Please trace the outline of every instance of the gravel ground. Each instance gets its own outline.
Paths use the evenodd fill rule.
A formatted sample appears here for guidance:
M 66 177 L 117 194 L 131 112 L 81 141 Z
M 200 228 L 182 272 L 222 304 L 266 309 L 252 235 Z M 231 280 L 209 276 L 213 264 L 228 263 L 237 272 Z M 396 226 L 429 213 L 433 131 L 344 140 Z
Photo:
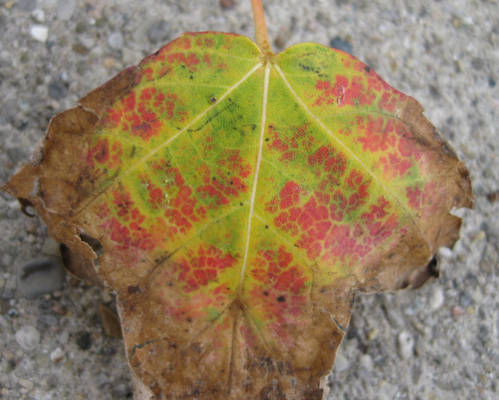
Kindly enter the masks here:
M 280 0 L 265 0 L 269 30 L 276 50 L 304 40 L 344 47 L 372 67 L 392 85 L 418 99 L 426 107 L 426 113 L 466 163 L 472 175 L 476 200 L 475 210 L 460 212 L 464 219 L 461 239 L 454 249 L 441 251 L 441 278 L 414 292 L 358 297 L 352 322 L 330 379 L 332 399 L 498 399 L 497 366 L 499 362 L 497 309 L 499 212 L 498 117 L 499 13 L 498 0 L 355 0 Z M 209 30 L 231 31 L 253 36 L 249 0 L 202 1 L 134 0 L 0 0 L 0 181 L 4 183 L 14 170 L 27 160 L 52 115 L 74 105 L 78 98 L 184 31 Z M 48 238 L 42 221 L 24 216 L 14 200 L 2 193 L 0 199 L 0 399 L 132 399 L 130 378 L 120 340 L 105 335 L 98 313 L 100 303 L 112 307 L 113 296 L 61 274 L 57 258 L 52 257 L 57 246 Z M 45 284 L 53 292 L 34 299 L 29 279 L 41 278 L 51 273 Z

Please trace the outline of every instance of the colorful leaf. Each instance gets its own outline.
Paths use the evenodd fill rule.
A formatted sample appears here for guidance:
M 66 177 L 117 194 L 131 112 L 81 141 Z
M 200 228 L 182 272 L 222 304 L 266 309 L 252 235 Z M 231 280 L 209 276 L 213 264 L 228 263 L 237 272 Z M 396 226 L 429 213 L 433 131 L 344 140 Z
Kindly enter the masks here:
M 55 117 L 50 123 L 41 160 L 26 166 L 3 188 L 37 210 L 47 224 L 51 235 L 65 245 L 75 273 L 100 281 L 116 291 L 128 359 L 138 379 L 159 399 L 320 399 L 324 395 L 321 380 L 331 369 L 337 348 L 348 325 L 355 291 L 376 291 L 420 286 L 429 276 L 428 264 L 440 246 L 451 246 L 457 240 L 460 220 L 448 213 L 453 208 L 472 206 L 469 174 L 423 115 L 419 103 L 388 85 L 373 70 L 350 55 L 312 43 L 298 44 L 273 57 L 245 37 L 216 32 L 186 33 L 82 99 L 77 107 Z

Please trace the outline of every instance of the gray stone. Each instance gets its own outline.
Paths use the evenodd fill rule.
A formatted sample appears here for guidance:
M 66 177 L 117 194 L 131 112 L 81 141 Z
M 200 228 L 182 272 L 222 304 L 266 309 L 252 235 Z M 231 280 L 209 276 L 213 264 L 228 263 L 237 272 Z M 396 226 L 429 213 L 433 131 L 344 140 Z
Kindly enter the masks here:
M 151 43 L 155 43 L 153 44 L 164 42 L 169 38 L 170 31 L 170 27 L 168 23 L 164 20 L 160 20 L 152 23 L 147 31 L 147 36 Z
M 124 41 L 123 36 L 120 31 L 116 31 L 111 33 L 108 37 L 108 43 L 111 48 L 115 50 L 120 50 L 123 46 Z
M 15 338 L 17 342 L 22 349 L 26 351 L 32 351 L 38 347 L 40 339 L 40 334 L 37 329 L 31 326 L 24 326 L 18 330 L 15 334 Z
M 499 188 L 497 134 L 498 52 L 497 1 L 414 0 L 397 2 L 396 7 L 385 0 L 334 1 L 264 0 L 271 43 L 280 33 L 280 27 L 290 27 L 286 46 L 306 40 L 328 45 L 330 39 L 339 36 L 354 45 L 353 50 L 390 84 L 415 98 L 424 106 L 426 115 L 467 165 L 474 180 L 475 210 L 464 213 L 460 240 L 452 250 L 441 253 L 441 279 L 421 289 L 388 296 L 358 295 L 354 307 L 357 322 L 342 345 L 350 368 L 330 377 L 332 389 L 327 399 L 495 399 L 499 388 L 496 367 L 499 363 L 497 347 L 498 258 L 499 202 L 494 194 Z M 254 38 L 249 0 L 240 0 L 231 10 L 221 10 L 219 2 L 142 0 L 138 1 L 0 0 L 0 135 L 3 147 L 0 153 L 0 186 L 29 157 L 36 142 L 42 138 L 49 118 L 56 112 L 72 106 L 89 91 L 105 82 L 122 66 L 135 65 L 145 56 L 185 30 L 211 30 L 235 32 Z M 95 308 L 101 301 L 101 290 L 72 280 L 57 303 L 68 312 L 58 312 L 39 308 L 41 300 L 16 299 L 16 268 L 39 253 L 46 236 L 46 227 L 27 234 L 24 219 L 17 202 L 5 193 L 0 193 L 0 277 L 0 295 L 3 314 L 0 320 L 0 396 L 4 400 L 34 399 L 45 400 L 74 398 L 108 400 L 132 398 L 119 386 L 130 378 L 122 342 L 102 335 Z M 33 352 L 24 352 L 14 337 L 16 331 L 27 325 L 34 326 L 45 340 Z M 414 355 L 403 361 L 399 356 L 397 335 L 406 330 L 415 340 Z M 70 84 L 66 98 L 55 101 L 47 94 L 50 78 L 59 77 Z M 122 30 L 125 47 L 117 52 L 108 45 L 107 39 L 114 30 Z M 49 28 L 46 42 L 38 42 L 30 36 L 30 26 L 37 23 Z M 94 342 L 88 351 L 81 351 L 74 339 L 84 329 L 90 333 Z M 442 287 L 445 302 L 433 313 L 430 307 L 433 285 Z M 148 32 L 154 22 L 166 20 L 168 36 L 149 37 Z M 59 346 L 67 356 L 60 363 L 52 363 L 49 354 Z M 23 393 L 20 378 L 28 379 L 35 384 L 32 393 Z M 362 354 L 369 354 L 375 365 L 367 371 L 361 364 Z M 33 16 L 30 3 L 45 12 L 45 23 Z M 111 70 L 102 64 L 108 56 L 117 60 Z M 461 305 L 470 301 L 459 296 L 465 291 L 473 302 L 465 310 Z M 437 87 L 441 97 L 430 96 L 429 85 Z M 480 229 L 486 233 L 486 238 L 474 242 Z M 105 387 L 98 387 L 101 375 L 108 377 Z M 23 149 L 25 156 L 18 152 L 7 152 L 9 148 Z M 67 71 L 68 80 L 62 78 L 61 71 Z M 412 315 L 405 313 L 409 306 L 413 306 Z M 352 137 L 337 137 L 349 143 Z M 383 297 L 391 299 L 383 308 Z M 79 43 L 78 53 L 71 49 Z M 444 382 L 461 382 L 460 386 Z
M 35 260 L 28 263 L 19 268 L 17 272 L 17 288 L 21 296 L 28 298 L 35 298 L 43 294 L 49 293 L 63 288 L 65 279 L 65 271 L 60 258 L 53 256 Z

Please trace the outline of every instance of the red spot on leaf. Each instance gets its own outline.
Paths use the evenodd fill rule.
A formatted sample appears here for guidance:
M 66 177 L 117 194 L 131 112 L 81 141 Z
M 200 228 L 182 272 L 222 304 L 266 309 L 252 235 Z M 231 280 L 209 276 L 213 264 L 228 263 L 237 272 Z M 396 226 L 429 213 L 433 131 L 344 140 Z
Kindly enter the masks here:
M 95 161 L 101 164 L 106 162 L 109 158 L 109 148 L 108 139 L 104 138 L 99 140 L 87 153 L 87 161 L 91 166 L 95 165 Z
M 250 275 L 261 284 L 253 287 L 249 294 L 251 308 L 257 310 L 263 314 L 263 319 L 270 330 L 274 332 L 280 341 L 287 342 L 291 340 L 286 327 L 296 324 L 300 317 L 304 313 L 306 301 L 305 292 L 308 278 L 303 274 L 304 266 L 294 260 L 294 256 L 281 245 L 277 250 L 266 248 L 260 250 L 251 262 Z
M 195 53 L 190 53 L 187 55 L 183 52 L 179 52 L 177 53 L 171 53 L 166 56 L 168 62 L 172 64 L 180 64 L 184 65 L 191 71 L 196 71 L 196 66 L 200 63 L 200 59 L 196 55 Z
M 316 83 L 315 88 L 321 92 L 313 104 L 314 106 L 318 106 L 334 104 L 340 107 L 348 105 L 352 106 L 359 105 L 371 105 L 375 99 L 375 94 L 370 90 L 364 87 L 365 85 L 364 79 L 360 76 L 353 76 L 350 80 L 346 77 L 338 74 L 335 78 L 335 83 L 333 86 L 330 81 L 324 80 L 318 80 Z
M 305 288 L 306 279 L 301 271 L 302 266 L 292 264 L 293 258 L 292 254 L 286 250 L 282 245 L 278 250 L 270 249 L 260 250 L 257 257 L 253 262 L 254 266 L 251 270 L 251 276 L 255 279 L 272 288 L 279 292 L 288 292 L 297 295 Z
M 216 161 L 217 167 L 215 168 L 207 164 L 203 164 L 198 172 L 202 179 L 204 184 L 198 187 L 195 191 L 203 198 L 209 199 L 213 202 L 211 208 L 229 203 L 230 199 L 238 198 L 241 193 L 247 192 L 248 188 L 246 181 L 251 172 L 250 166 L 241 156 L 239 150 L 226 150 L 218 156 Z
M 233 266 L 237 260 L 235 257 L 228 252 L 223 252 L 222 250 L 212 246 L 206 248 L 201 245 L 196 251 L 188 250 L 185 258 L 182 259 L 179 264 L 180 268 L 180 272 L 178 280 L 185 283 L 184 289 L 187 291 L 192 291 L 208 284 L 217 279 L 218 274 Z
M 146 141 L 152 137 L 158 135 L 163 124 L 161 121 L 162 117 L 168 120 L 174 119 L 178 121 L 183 122 L 187 113 L 184 108 L 184 104 L 175 93 L 161 92 L 159 89 L 152 87 L 143 88 L 139 96 L 133 91 L 107 111 L 107 115 L 103 122 L 106 127 L 115 128 L 121 127 L 125 131 Z
M 308 163 L 312 170 L 317 176 L 319 178 L 321 178 L 319 188 L 321 191 L 328 192 L 332 192 L 337 189 L 346 170 L 347 164 L 346 157 L 341 153 L 335 151 L 331 145 L 323 145 L 308 157 Z
M 379 162 L 383 165 L 384 169 L 384 173 L 385 177 L 391 178 L 395 178 L 400 176 L 404 176 L 409 169 L 412 165 L 411 160 L 402 158 L 396 154 L 390 153 L 385 156 L 379 158 Z
M 395 129 L 393 121 L 388 121 L 385 127 L 385 121 L 383 117 L 379 117 L 375 119 L 371 117 L 368 117 L 366 122 L 358 125 L 357 128 L 363 134 L 357 140 L 362 143 L 364 151 L 385 151 L 390 147 L 394 146 L 396 139 L 394 132 Z
M 116 216 L 111 216 L 108 207 L 101 208 L 102 214 L 104 218 L 100 226 L 109 232 L 111 240 L 116 243 L 116 250 L 124 250 L 137 249 L 145 251 L 154 248 L 159 242 L 154 239 L 152 232 L 158 229 L 157 225 L 146 227 L 144 223 L 146 218 L 137 208 L 132 200 L 128 191 L 121 186 L 117 189 L 112 190 L 113 206 Z
M 281 191 L 280 196 L 281 200 L 279 205 L 281 209 L 285 209 L 291 206 L 298 204 L 301 189 L 299 185 L 292 181 L 288 181 L 285 185 Z
M 412 187 L 407 187 L 406 190 L 406 195 L 408 199 L 409 206 L 414 209 L 419 209 L 421 205 L 422 197 L 422 191 L 416 186 Z

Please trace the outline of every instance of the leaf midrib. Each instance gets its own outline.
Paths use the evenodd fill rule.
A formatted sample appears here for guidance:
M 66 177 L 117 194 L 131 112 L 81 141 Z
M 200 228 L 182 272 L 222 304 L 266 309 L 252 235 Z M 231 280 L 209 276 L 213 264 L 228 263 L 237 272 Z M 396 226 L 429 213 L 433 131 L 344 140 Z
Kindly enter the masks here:
M 254 212 L 256 195 L 257 190 L 260 167 L 261 166 L 265 132 L 268 95 L 270 72 L 272 65 L 268 62 L 265 67 L 264 84 L 262 107 L 262 112 L 258 150 L 257 160 L 255 165 L 255 169 L 249 208 L 246 240 L 243 259 L 243 263 L 241 268 L 240 281 L 238 286 L 238 290 L 241 291 L 247 266 L 251 236 L 252 220 Z

